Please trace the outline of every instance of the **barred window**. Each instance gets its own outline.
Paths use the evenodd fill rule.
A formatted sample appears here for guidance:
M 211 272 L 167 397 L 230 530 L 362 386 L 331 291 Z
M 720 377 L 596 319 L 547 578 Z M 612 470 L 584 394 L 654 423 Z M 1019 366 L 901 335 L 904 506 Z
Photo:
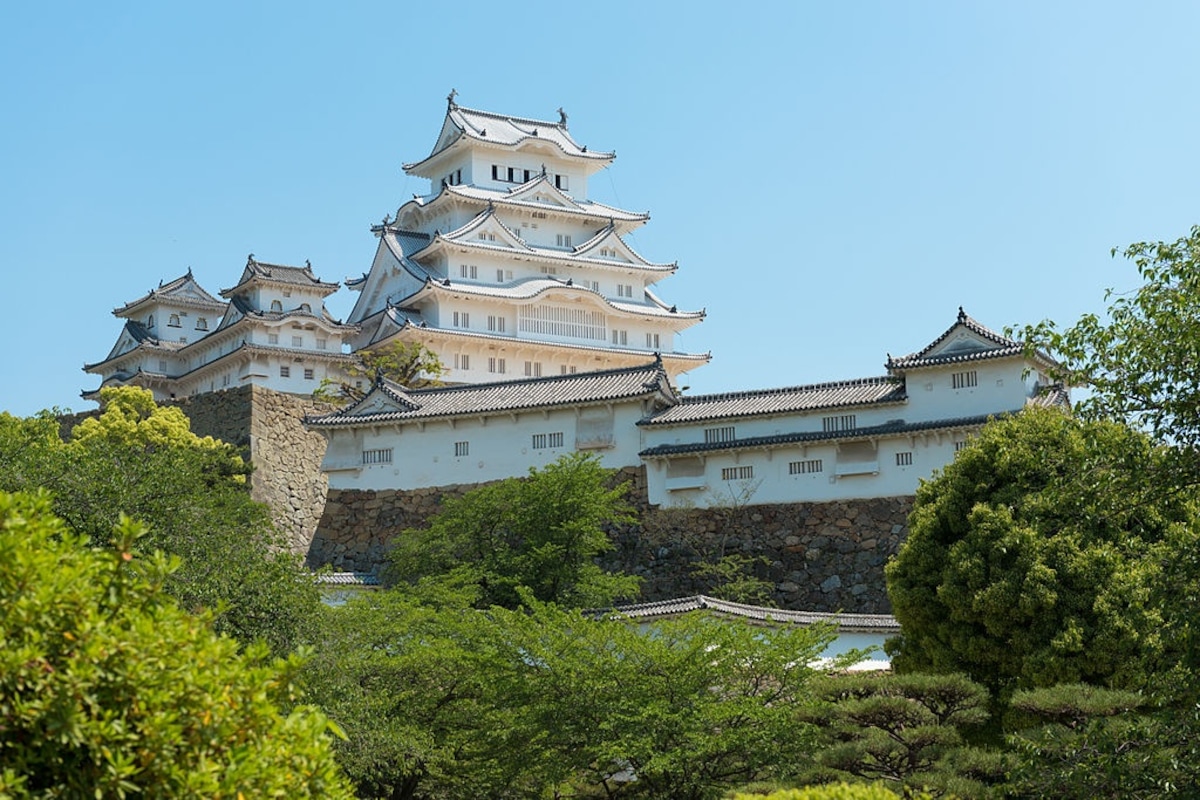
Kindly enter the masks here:
M 455 457 L 463 457 L 469 455 L 469 441 L 460 441 L 454 443 L 455 453 Z
M 823 464 L 822 459 L 809 459 L 789 462 L 788 471 L 790 475 L 807 474 L 819 473 L 823 472 Z
M 952 389 L 958 389 L 976 387 L 978 384 L 977 371 L 973 370 L 955 373 L 952 376 Z
M 393 448 L 382 448 L 380 449 L 370 449 L 362 451 L 362 462 L 364 465 L 385 464 L 391 464 L 393 459 Z
M 731 480 L 744 480 L 753 478 L 753 466 L 748 465 L 734 467 L 722 468 L 721 473 L 722 480 L 730 481 Z
M 726 426 L 722 427 L 705 429 L 704 434 L 704 440 L 706 444 L 722 443 L 735 440 L 735 430 L 734 426 Z
M 851 414 L 849 415 L 843 415 L 824 417 L 822 421 L 824 432 L 836 432 L 855 429 L 857 427 L 856 422 L 856 415 Z
M 913 462 L 913 455 L 911 451 L 905 452 L 898 452 L 895 456 L 897 466 L 911 466 Z

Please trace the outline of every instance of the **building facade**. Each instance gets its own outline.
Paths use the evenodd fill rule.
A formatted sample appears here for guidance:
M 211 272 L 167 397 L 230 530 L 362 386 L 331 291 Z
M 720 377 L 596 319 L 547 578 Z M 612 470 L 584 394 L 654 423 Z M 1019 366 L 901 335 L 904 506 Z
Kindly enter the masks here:
M 260 263 L 251 254 L 237 284 L 220 292 L 221 300 L 201 288 L 190 271 L 112 312 L 126 323 L 105 360 L 84 366 L 84 371 L 101 376 L 101 386 L 134 385 L 150 389 L 159 401 L 250 385 L 288 393 L 311 395 L 325 379 L 341 382 L 350 379 L 344 369 L 354 361 L 347 349 L 358 328 L 334 320 L 325 308 L 325 298 L 338 289 L 340 284 L 323 282 L 314 275 L 309 265 L 298 267 Z M 82 392 L 85 398 L 96 399 L 99 389 Z
M 704 318 L 704 311 L 684 311 L 658 297 L 650 287 L 675 272 L 677 264 L 648 261 L 628 244 L 624 236 L 649 220 L 648 214 L 623 210 L 588 200 L 588 178 L 612 162 L 615 154 L 591 150 L 572 139 L 564 112 L 558 121 L 526 119 L 460 107 L 451 95 L 440 133 L 429 156 L 404 167 L 409 175 L 430 180 L 430 192 L 415 196 L 373 229 L 380 241 L 370 271 L 345 283 L 360 294 L 348 321 L 361 329 L 354 339 L 354 349 L 375 348 L 394 340 L 419 342 L 437 353 L 448 370 L 447 382 L 493 382 L 635 366 L 659 356 L 670 379 L 708 361 L 709 355 L 681 351 L 678 335 Z
M 1026 355 L 1023 345 L 987 328 L 960 311 L 952 326 L 925 348 L 908 356 L 888 359 L 886 374 L 852 381 L 684 397 L 673 388 L 662 359 L 633 367 L 476 385 L 411 391 L 379 379 L 360 403 L 306 421 L 329 440 L 323 467 L 331 489 L 379 491 L 478 483 L 517 476 L 573 450 L 595 452 L 606 468 L 645 467 L 649 503 L 662 507 L 693 508 L 870 499 L 913 495 L 920 480 L 952 460 L 956 451 L 992 416 L 1017 412 L 1029 405 L 1066 405 L 1067 392 L 1046 382 L 1045 371 L 1051 362 L 1042 354 Z

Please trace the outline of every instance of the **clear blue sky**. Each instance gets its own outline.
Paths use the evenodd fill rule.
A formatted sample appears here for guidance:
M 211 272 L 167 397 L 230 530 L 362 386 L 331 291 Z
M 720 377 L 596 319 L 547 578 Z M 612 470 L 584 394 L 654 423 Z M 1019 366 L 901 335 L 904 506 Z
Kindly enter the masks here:
M 683 377 L 693 394 L 882 374 L 885 356 L 919 349 L 950 325 L 959 305 L 993 328 L 1050 317 L 1064 322 L 1103 306 L 1103 289 L 1136 286 L 1132 265 L 1108 255 L 1112 246 L 1181 236 L 1200 219 L 1199 3 L 922 2 L 675 4 L 638 3 L 8 3 L 0 13 L 0 267 L 3 277 L 1 409 L 25 415 L 49 406 L 89 408 L 78 393 L 99 383 L 80 366 L 104 358 L 121 329 L 111 310 L 190 268 L 212 293 L 235 284 L 248 253 L 277 264 L 311 261 L 320 278 L 339 281 L 367 270 L 376 242 L 367 228 L 425 186 L 399 169 L 431 149 L 452 86 L 461 105 L 552 120 L 561 104 L 580 143 L 619 154 L 614 166 L 592 179 L 594 199 L 653 214 L 632 242 L 648 259 L 681 263 L 658 294 L 681 308 L 707 308 L 709 319 L 683 334 L 683 349 L 713 352 L 713 362 Z M 336 317 L 347 315 L 354 296 L 343 289 L 329 304 Z

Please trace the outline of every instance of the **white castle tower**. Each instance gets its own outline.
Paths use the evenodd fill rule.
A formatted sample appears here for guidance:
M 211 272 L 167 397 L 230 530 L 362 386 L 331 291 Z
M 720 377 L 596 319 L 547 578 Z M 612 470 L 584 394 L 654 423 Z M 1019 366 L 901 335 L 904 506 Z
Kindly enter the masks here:
M 352 347 L 371 350 L 393 341 L 419 342 L 437 354 L 448 369 L 448 382 L 486 382 L 643 365 L 658 353 L 670 378 L 707 362 L 710 355 L 680 352 L 676 336 L 704 318 L 704 311 L 682 311 L 657 297 L 650 286 L 675 272 L 677 264 L 648 262 L 623 238 L 650 217 L 588 200 L 588 178 L 614 161 L 615 153 L 591 151 L 571 138 L 562 109 L 557 122 L 520 118 L 463 108 L 451 93 L 441 131 L 429 157 L 403 166 L 407 174 L 431 180 L 430 193 L 416 196 L 372 229 L 381 241 L 369 273 L 345 283 L 361 294 L 347 322 L 360 328 Z

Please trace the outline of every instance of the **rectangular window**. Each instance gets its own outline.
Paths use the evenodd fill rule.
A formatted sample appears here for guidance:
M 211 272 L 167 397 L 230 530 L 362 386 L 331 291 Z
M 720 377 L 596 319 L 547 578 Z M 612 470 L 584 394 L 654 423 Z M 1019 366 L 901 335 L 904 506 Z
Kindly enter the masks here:
M 503 374 L 506 372 L 506 360 L 502 358 L 489 357 L 488 362 L 488 370 L 490 373 Z
M 279 340 L 279 335 L 276 333 L 268 333 L 268 344 L 278 344 Z
M 552 432 L 548 434 L 548 446 L 551 448 L 560 448 L 563 446 L 564 436 L 563 432 Z
M 735 440 L 735 426 L 726 426 L 722 427 L 705 429 L 704 434 L 704 440 L 706 444 L 722 443 Z
M 907 452 L 899 452 L 895 454 L 897 466 L 911 466 L 913 462 L 912 459 L 913 455 L 911 451 Z
M 823 469 L 823 463 L 821 459 L 806 459 L 808 460 L 795 461 L 789 462 L 788 471 L 790 475 L 822 473 Z
M 554 275 L 557 274 L 557 268 L 553 266 L 543 266 L 539 268 L 541 273 L 544 274 Z
M 577 367 L 573 365 L 560 365 L 560 374 L 564 375 L 569 374 L 577 374 Z
M 822 421 L 824 432 L 837 432 L 841 431 L 852 430 L 856 428 L 856 415 L 844 415 L 825 417 Z
M 381 449 L 371 449 L 362 451 L 362 463 L 365 465 L 382 464 L 391 464 L 393 460 L 393 448 L 383 448 Z
M 504 332 L 506 328 L 506 321 L 504 316 L 489 315 L 487 319 L 487 330 L 493 332 Z
M 600 281 L 589 281 L 589 288 L 593 291 L 599 293 L 600 289 Z
M 739 466 L 726 468 L 722 468 L 721 473 L 721 479 L 726 481 L 735 480 L 747 480 L 753 478 L 753 468 L 750 464 L 743 466 Z
M 954 448 L 955 452 L 960 451 L 966 447 L 967 442 L 964 440 L 954 441 Z
M 454 311 L 452 317 L 454 327 L 465 328 L 469 328 L 469 312 L 462 312 Z
M 627 345 L 628 337 L 628 331 L 614 329 L 611 331 L 612 341 L 613 345 Z
M 536 450 L 541 450 L 551 448 L 559 448 L 563 446 L 564 436 L 563 432 L 553 432 L 551 433 L 541 433 L 532 435 L 532 448 Z
M 302 336 L 291 336 L 291 343 L 293 347 L 302 347 L 303 341 Z
M 513 274 L 512 270 L 496 269 L 496 280 L 498 283 L 511 282 L 513 279 Z
M 327 350 L 327 339 L 323 338 L 317 338 L 316 341 L 316 350 Z
M 523 171 L 523 178 L 524 182 L 528 182 L 531 178 L 531 171 L 527 169 Z
M 657 333 L 646 333 L 646 347 L 650 349 L 659 349 L 660 343 L 660 335 Z
M 524 361 L 524 374 L 529 377 L 540 377 L 542 374 L 542 362 Z
M 955 373 L 952 376 L 952 388 L 957 389 L 977 387 L 977 371 L 973 370 Z
M 304 380 L 314 380 L 314 368 L 304 368 Z
M 285 365 L 281 365 L 279 369 L 279 373 L 280 377 L 285 378 L 290 378 L 290 367 Z
M 472 265 L 462 264 L 460 267 L 460 277 L 462 278 L 477 279 L 478 275 L 478 269 L 477 265 Z
M 555 187 L 563 191 L 567 191 L 569 189 L 568 176 L 560 174 L 555 174 Z
M 556 234 L 556 245 L 560 247 L 572 247 L 572 236 L 569 234 Z
M 469 441 L 460 441 L 454 443 L 455 453 L 455 457 L 464 457 L 469 455 Z
M 454 369 L 470 370 L 469 354 L 455 354 L 454 359 Z
M 492 167 L 492 172 L 491 172 L 493 180 L 500 180 L 499 174 L 500 166 L 493 164 Z

